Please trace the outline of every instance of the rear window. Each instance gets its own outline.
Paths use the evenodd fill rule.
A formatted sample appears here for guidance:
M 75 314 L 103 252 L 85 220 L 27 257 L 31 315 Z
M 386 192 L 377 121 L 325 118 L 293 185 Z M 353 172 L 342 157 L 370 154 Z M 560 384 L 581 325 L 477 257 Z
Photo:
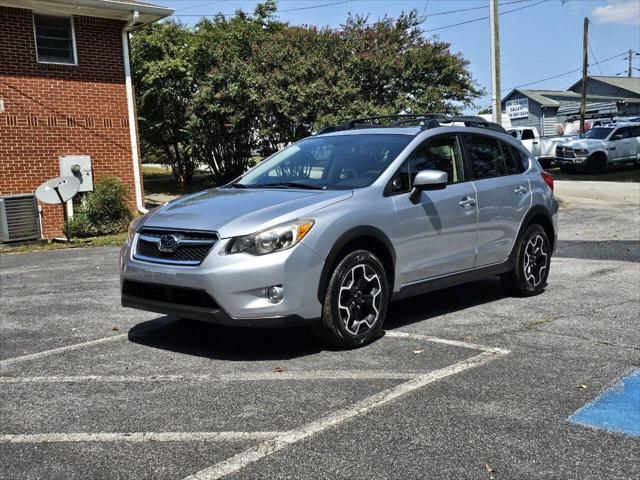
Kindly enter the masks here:
M 507 171 L 508 174 L 516 174 L 525 172 L 529 165 L 529 159 L 527 155 L 519 149 L 505 142 L 500 142 L 504 154 Z

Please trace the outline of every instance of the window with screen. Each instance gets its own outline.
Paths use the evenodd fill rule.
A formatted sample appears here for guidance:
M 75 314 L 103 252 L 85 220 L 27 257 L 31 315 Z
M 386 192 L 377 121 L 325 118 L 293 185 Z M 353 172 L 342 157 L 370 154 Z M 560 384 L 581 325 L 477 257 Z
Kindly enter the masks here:
M 34 14 L 34 21 L 35 37 L 37 53 L 37 60 L 41 63 L 51 63 L 76 64 L 73 26 L 71 17 L 54 16 L 46 15 Z
M 448 173 L 448 184 L 463 181 L 463 172 L 461 150 L 457 135 L 444 135 L 429 139 L 424 142 L 415 149 L 390 181 L 389 191 L 393 194 L 411 191 L 413 179 L 420 170 L 438 170 Z
M 490 178 L 505 175 L 507 171 L 504 157 L 498 140 L 492 137 L 482 135 L 470 134 L 465 134 L 464 139 L 467 153 L 471 166 L 474 178 L 479 179 Z

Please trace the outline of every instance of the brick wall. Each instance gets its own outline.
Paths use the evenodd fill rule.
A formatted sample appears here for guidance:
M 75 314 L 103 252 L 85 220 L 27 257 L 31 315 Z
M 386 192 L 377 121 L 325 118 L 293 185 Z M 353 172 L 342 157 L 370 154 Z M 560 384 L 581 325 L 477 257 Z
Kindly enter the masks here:
M 59 156 L 64 155 L 91 155 L 94 182 L 102 176 L 115 174 L 130 187 L 130 204 L 135 208 L 135 198 L 122 47 L 122 21 L 78 16 L 74 20 L 78 66 L 42 64 L 37 63 L 31 10 L 0 7 L 0 96 L 4 101 L 4 112 L 0 114 L 0 195 L 24 193 L 33 193 L 39 184 L 48 179 L 59 176 Z M 60 206 L 42 205 L 43 234 L 48 238 L 61 234 L 62 211 Z

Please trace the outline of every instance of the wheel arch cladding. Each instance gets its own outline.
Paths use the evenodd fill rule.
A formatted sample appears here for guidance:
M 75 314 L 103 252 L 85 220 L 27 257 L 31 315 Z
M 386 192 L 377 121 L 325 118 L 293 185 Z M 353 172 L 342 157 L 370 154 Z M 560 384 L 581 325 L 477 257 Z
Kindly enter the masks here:
M 551 245 L 551 251 L 553 251 L 555 244 L 555 232 L 551 216 L 543 207 L 538 206 L 531 209 L 527 215 L 523 223 L 523 227 L 519 233 L 517 245 L 528 227 L 533 224 L 539 224 L 544 230 Z
M 325 260 L 318 287 L 318 298 L 321 303 L 323 302 L 327 285 L 335 268 L 342 258 L 349 252 L 360 249 L 367 250 L 376 255 L 384 267 L 387 275 L 388 284 L 391 291 L 393 290 L 393 284 L 395 273 L 396 253 L 390 240 L 383 231 L 371 226 L 359 226 L 351 229 L 344 233 L 335 243 Z

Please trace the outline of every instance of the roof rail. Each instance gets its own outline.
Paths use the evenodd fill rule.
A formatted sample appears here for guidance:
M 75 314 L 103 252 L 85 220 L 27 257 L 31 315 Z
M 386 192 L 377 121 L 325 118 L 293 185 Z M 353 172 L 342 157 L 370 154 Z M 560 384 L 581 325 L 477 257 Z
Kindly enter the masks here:
M 506 130 L 500 125 L 494 122 L 490 122 L 483 118 L 478 116 L 446 116 L 442 118 L 435 118 L 426 123 L 422 126 L 422 130 L 440 127 L 442 123 L 462 123 L 467 127 L 485 128 L 491 130 L 502 133 L 506 133 Z
M 474 127 L 485 128 L 502 133 L 506 133 L 505 129 L 496 123 L 490 122 L 479 116 L 452 116 L 442 113 L 428 113 L 426 114 L 406 114 L 375 116 L 350 119 L 339 125 L 327 126 L 318 131 L 316 135 L 340 131 L 365 128 L 389 128 L 407 126 L 413 124 L 418 124 L 422 130 L 439 127 L 444 123 L 463 123 L 468 127 Z M 396 119 L 395 121 L 385 124 L 372 122 L 383 120 L 391 120 Z

